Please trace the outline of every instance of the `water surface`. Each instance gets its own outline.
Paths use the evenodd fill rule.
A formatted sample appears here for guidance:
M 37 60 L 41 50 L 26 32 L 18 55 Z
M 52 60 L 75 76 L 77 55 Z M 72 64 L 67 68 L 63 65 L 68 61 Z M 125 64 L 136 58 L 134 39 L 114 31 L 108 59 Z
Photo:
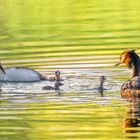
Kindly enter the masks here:
M 50 0 L 26 0 L 22 1 L 16 0 L 0 0 L 0 59 L 4 67 L 17 66 L 25 66 L 37 70 L 44 75 L 53 75 L 54 71 L 59 69 L 64 80 L 60 91 L 47 91 L 42 90 L 42 86 L 49 85 L 54 86 L 55 82 L 51 82 L 45 81 L 33 83 L 1 83 L 0 106 L 0 136 L 2 140 L 14 140 L 19 139 L 23 140 L 42 139 L 47 140 L 65 139 L 70 140 L 91 139 L 108 140 L 109 138 L 114 140 L 131 139 L 140 139 L 140 129 L 138 126 L 140 104 L 138 100 L 127 100 L 120 97 L 119 91 L 122 83 L 130 77 L 130 70 L 122 66 L 115 68 L 112 66 L 119 61 L 119 55 L 122 51 L 130 48 L 135 49 L 139 52 L 140 22 L 140 9 L 139 11 L 140 0 L 133 1 L 129 0 L 99 0 L 101 1 L 81 0 L 74 1 L 72 0 L 58 0 L 54 1 Z M 104 74 L 107 78 L 104 85 L 105 90 L 103 96 L 94 88 L 99 87 L 99 77 Z M 131 123 L 136 121 L 135 125 Z

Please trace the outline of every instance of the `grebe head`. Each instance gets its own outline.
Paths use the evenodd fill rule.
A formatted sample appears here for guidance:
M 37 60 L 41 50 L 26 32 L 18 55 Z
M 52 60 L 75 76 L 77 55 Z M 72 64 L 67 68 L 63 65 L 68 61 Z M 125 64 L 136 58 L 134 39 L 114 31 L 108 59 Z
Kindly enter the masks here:
M 55 70 L 55 75 L 58 76 L 60 76 L 60 71 L 58 69 L 56 72 Z
M 136 50 L 129 50 L 122 52 L 120 56 L 120 62 L 115 65 L 116 66 L 117 66 L 123 63 L 126 64 L 129 68 L 133 68 L 132 67 L 134 63 L 134 61 L 137 63 L 138 62 L 139 58 L 138 54 L 134 51 Z M 138 60 L 136 61 L 134 60 Z
M 65 85 L 59 82 L 56 82 L 55 84 L 55 88 L 58 89 L 60 89 L 58 88 L 62 86 Z
M 106 80 L 106 76 L 102 75 L 100 78 L 100 81 L 105 81 Z

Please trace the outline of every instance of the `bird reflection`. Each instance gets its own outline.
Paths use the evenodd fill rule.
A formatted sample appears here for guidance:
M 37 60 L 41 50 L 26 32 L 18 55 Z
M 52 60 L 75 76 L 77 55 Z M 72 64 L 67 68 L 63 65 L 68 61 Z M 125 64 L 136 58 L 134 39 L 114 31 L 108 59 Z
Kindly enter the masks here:
M 2 93 L 3 92 L 2 89 L 2 83 L 0 81 L 0 97 Z
M 130 100 L 129 105 L 129 112 L 127 112 L 127 118 L 126 116 L 123 120 L 123 124 L 124 132 L 127 133 L 140 133 L 140 98 L 134 98 Z M 138 137 L 134 136 L 133 139 L 134 137 L 136 138 Z

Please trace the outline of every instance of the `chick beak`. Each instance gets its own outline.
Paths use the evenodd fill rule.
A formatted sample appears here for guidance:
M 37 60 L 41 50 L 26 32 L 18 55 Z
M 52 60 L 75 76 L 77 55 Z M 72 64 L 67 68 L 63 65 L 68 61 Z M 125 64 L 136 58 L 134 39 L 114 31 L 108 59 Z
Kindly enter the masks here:
M 121 64 L 121 62 L 120 62 L 116 64 L 113 66 L 115 67 Z

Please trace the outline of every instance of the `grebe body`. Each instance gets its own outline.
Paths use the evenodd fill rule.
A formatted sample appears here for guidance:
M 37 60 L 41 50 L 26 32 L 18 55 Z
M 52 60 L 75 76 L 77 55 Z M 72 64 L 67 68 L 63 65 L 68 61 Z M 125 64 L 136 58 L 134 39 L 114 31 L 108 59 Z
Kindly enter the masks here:
M 124 51 L 120 56 L 120 62 L 115 65 L 116 66 L 123 63 L 127 65 L 128 67 L 128 68 L 132 69 L 132 74 L 130 79 L 124 83 L 123 84 L 121 87 L 121 96 L 124 97 L 140 97 L 140 60 L 138 54 L 134 51 L 136 50 L 127 50 L 129 51 Z
M 4 68 L 6 69 L 1 68 L 0 75 L 0 81 L 5 82 L 34 82 L 44 80 L 46 79 L 38 72 L 29 68 L 23 67 L 12 67 L 10 68 Z

